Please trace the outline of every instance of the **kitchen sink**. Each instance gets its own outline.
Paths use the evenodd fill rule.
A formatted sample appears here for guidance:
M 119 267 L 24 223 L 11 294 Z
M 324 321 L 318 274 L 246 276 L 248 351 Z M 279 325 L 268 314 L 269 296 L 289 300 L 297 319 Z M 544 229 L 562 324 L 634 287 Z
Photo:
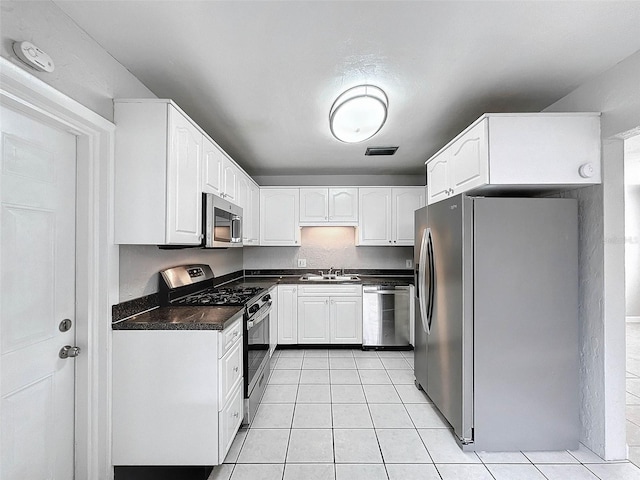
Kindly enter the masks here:
M 361 279 L 356 275 L 351 275 L 347 274 L 343 275 L 329 274 L 325 274 L 321 275 L 317 274 L 305 274 L 300 277 L 300 281 L 323 282 L 337 282 L 354 281 L 358 281 Z

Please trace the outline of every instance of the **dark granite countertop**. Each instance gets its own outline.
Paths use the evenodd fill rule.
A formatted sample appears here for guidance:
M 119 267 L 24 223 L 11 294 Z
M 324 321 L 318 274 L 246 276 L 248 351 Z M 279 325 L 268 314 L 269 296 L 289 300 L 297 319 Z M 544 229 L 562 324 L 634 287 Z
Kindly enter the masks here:
M 188 306 L 155 308 L 158 302 L 157 293 L 146 297 L 114 306 L 114 322 L 112 326 L 112 330 L 223 330 L 228 321 L 235 320 L 238 315 L 242 315 L 242 307 Z M 334 284 L 352 284 L 397 286 L 410 285 L 414 283 L 414 278 L 411 270 L 406 271 L 381 271 L 373 270 L 361 271 L 355 270 L 348 272 L 359 275 L 361 281 L 329 282 L 317 282 L 299 279 L 307 270 L 275 270 L 245 271 L 244 275 L 225 283 L 225 286 L 233 286 L 262 287 L 267 290 L 280 284 L 319 285 Z M 130 309 L 138 309 L 146 307 L 147 311 L 130 316 L 122 320 L 117 320 L 133 313 Z M 308 271 L 316 273 L 313 269 Z
M 222 330 L 225 325 L 242 315 L 243 307 L 239 306 L 202 307 L 192 306 L 181 306 L 179 307 L 162 307 L 136 315 L 120 322 L 112 324 L 112 330 Z

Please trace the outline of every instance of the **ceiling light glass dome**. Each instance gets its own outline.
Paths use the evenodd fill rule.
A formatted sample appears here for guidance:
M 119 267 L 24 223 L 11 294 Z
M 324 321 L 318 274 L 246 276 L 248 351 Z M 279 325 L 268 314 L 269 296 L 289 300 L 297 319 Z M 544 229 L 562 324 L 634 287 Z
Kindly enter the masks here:
M 388 105 L 388 99 L 384 91 L 378 87 L 371 85 L 360 85 L 349 89 L 338 97 L 331 108 L 330 115 L 330 126 L 332 134 L 339 140 L 346 143 L 357 143 L 369 139 L 379 131 L 386 121 Z

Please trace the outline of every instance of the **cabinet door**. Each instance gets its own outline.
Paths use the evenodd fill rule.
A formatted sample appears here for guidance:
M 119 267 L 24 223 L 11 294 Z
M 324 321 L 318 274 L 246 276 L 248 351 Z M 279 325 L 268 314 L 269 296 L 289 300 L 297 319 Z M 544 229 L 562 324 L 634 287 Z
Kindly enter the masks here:
M 362 344 L 362 297 L 332 297 L 330 301 L 330 343 L 335 344 Z
M 330 188 L 328 191 L 328 207 L 329 221 L 334 222 L 357 223 L 358 219 L 358 188 Z
M 269 355 L 272 356 L 278 344 L 278 286 L 276 288 L 270 291 L 271 299 L 272 303 L 271 307 L 271 311 L 269 319 L 269 332 L 270 344 Z
M 249 182 L 249 194 L 250 218 L 244 221 L 245 225 L 249 224 L 249 232 L 247 235 L 247 245 L 258 245 L 260 218 L 260 192 L 259 187 L 252 182 Z
M 298 297 L 298 344 L 330 344 L 329 297 Z
M 328 189 L 324 188 L 300 188 L 300 222 L 304 222 L 323 223 L 329 221 L 328 202 Z
M 299 213 L 299 189 L 285 188 L 287 189 L 260 189 L 260 245 L 265 246 L 298 246 L 300 242 Z
M 394 245 L 403 245 L 410 246 L 414 245 L 414 223 L 415 211 L 425 205 L 424 189 L 421 187 L 408 187 L 404 188 L 392 188 L 393 208 L 393 213 L 392 236 Z
M 435 158 L 429 161 L 426 166 L 427 172 L 427 180 L 428 204 L 435 203 L 449 197 L 450 193 L 449 172 L 448 174 L 449 165 L 448 150 L 445 150 Z
M 223 167 L 225 156 L 220 150 L 212 141 L 205 137 L 203 137 L 203 177 L 202 188 L 203 192 L 216 194 L 220 196 L 222 194 L 223 182 Z
M 242 339 L 238 339 L 234 345 L 219 361 L 219 405 L 225 405 L 231 397 L 235 388 L 241 383 L 243 374 L 243 355 L 242 346 L 243 344 Z
M 247 244 L 252 233 L 251 230 L 252 225 L 251 220 L 252 213 L 251 209 L 250 188 L 250 180 L 242 173 L 238 175 L 237 182 L 237 193 L 235 203 L 242 208 L 242 234 L 243 244 Z
M 467 132 L 457 140 L 454 144 L 449 147 L 450 152 L 449 163 L 449 183 L 454 195 L 488 183 L 488 137 L 487 133 L 488 121 L 485 119 Z
M 297 295 L 297 287 L 293 285 L 278 285 L 278 304 L 277 321 L 278 325 L 277 330 L 278 340 L 278 344 L 297 344 L 297 329 L 298 323 L 297 314 L 298 310 Z
M 391 212 L 392 204 L 390 188 L 359 188 L 359 217 L 358 240 L 359 245 L 392 245 L 391 232 Z
M 170 152 L 167 162 L 167 210 L 166 239 L 168 244 L 199 244 L 201 240 L 202 191 L 201 182 L 201 163 L 203 135 L 193 124 L 174 108 L 169 105 L 169 120 Z
M 229 158 L 225 156 L 223 164 L 223 190 L 221 196 L 233 202 L 236 202 L 237 196 L 237 183 L 239 172 L 238 167 Z
M 230 400 L 222 409 L 219 413 L 219 433 L 218 431 L 219 441 L 218 464 L 222 464 L 229 450 L 243 419 L 244 414 L 243 409 L 243 383 L 241 382 L 233 392 Z

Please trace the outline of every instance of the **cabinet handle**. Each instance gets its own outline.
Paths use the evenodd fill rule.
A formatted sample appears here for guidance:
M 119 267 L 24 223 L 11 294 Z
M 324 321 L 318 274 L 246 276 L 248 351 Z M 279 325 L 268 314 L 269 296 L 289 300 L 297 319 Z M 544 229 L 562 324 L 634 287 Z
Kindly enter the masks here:
M 327 300 L 325 300 L 325 304 L 328 304 L 330 302 Z
M 392 240 L 389 240 L 389 243 L 392 243 Z
M 236 374 L 239 370 L 239 367 L 237 366 L 236 367 L 235 366 L 233 370 Z
M 233 416 L 234 418 L 238 418 L 239 416 L 239 412 L 234 412 Z

